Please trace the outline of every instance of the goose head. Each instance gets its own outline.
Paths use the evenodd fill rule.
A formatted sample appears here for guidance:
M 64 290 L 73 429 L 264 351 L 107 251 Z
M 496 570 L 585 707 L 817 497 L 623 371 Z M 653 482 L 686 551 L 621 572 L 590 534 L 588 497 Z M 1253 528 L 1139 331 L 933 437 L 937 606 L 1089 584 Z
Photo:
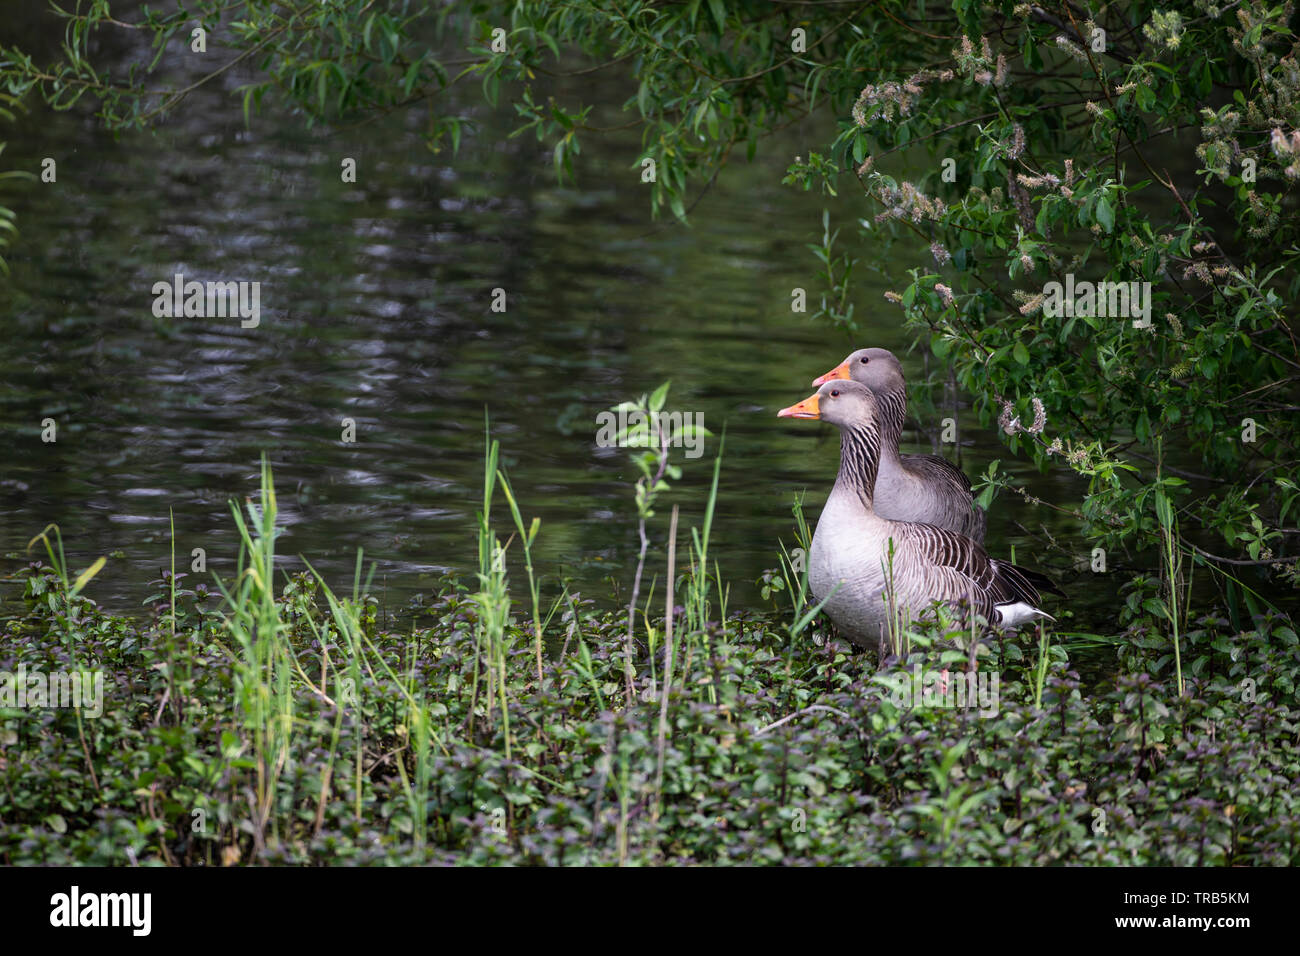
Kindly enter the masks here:
M 891 351 L 879 348 L 863 348 L 850 353 L 840 365 L 814 380 L 812 386 L 821 386 L 828 382 L 839 380 L 848 380 L 865 385 L 877 394 L 884 395 L 905 387 L 905 379 L 901 364 Z
M 823 383 L 815 394 L 796 404 L 780 410 L 777 417 L 812 419 L 825 421 L 842 429 L 846 427 L 870 427 L 875 425 L 877 414 L 877 402 L 870 388 L 850 379 L 832 379 Z

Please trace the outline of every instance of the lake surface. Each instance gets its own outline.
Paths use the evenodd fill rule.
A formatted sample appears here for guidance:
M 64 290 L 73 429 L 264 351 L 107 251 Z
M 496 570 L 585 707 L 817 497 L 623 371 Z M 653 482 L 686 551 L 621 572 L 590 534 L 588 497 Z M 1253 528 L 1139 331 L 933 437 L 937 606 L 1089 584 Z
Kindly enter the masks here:
M 754 579 L 777 563 L 778 539 L 792 543 L 791 497 L 806 487 L 812 521 L 838 467 L 838 439 L 830 427 L 775 419 L 776 410 L 810 394 L 810 381 L 860 344 L 906 349 L 900 311 L 882 297 L 929 253 L 852 238 L 852 203 L 828 198 L 848 246 L 864 259 L 853 298 L 868 332 L 856 339 L 790 311 L 792 288 L 820 295 L 816 261 L 804 244 L 820 241 L 823 199 L 780 184 L 790 159 L 829 140 L 826 127 L 807 123 L 763 144 L 755 163 L 734 162 L 695 206 L 690 228 L 650 220 L 636 130 L 587 136 L 575 184 L 557 185 L 548 151 L 528 136 L 511 139 L 512 109 L 487 109 L 472 90 L 448 102 L 480 123 L 456 156 L 427 150 L 414 112 L 350 130 L 308 132 L 295 117 L 267 112 L 245 127 L 238 99 L 204 87 L 157 134 L 106 135 L 85 109 L 55 115 L 36 108 L 6 132 L 5 167 L 38 170 L 43 156 L 58 159 L 57 184 L 10 184 L 4 193 L 21 229 L 0 294 L 7 343 L 0 353 L 0 429 L 8 453 L 0 470 L 0 554 L 7 572 L 31 560 L 26 543 L 51 521 L 60 524 L 74 572 L 104 553 L 115 555 L 87 592 L 110 609 L 135 611 L 170 558 L 170 520 L 174 514 L 178 568 L 201 546 L 216 573 L 231 576 L 238 544 L 229 503 L 256 493 L 261 453 L 273 464 L 285 530 L 278 546 L 290 571 L 304 555 L 334 583 L 350 582 L 358 547 L 377 565 L 374 589 L 390 612 L 429 591 L 443 572 L 471 573 L 477 561 L 473 514 L 481 505 L 484 410 L 526 517 L 542 518 L 537 558 L 552 597 L 562 576 L 588 596 L 612 604 L 611 579 L 625 594 L 637 546 L 628 451 L 596 447 L 596 414 L 672 379 L 669 409 L 696 413 L 726 444 L 713 546 L 736 607 L 761 607 Z M 151 289 L 179 272 L 188 280 L 260 282 L 260 325 L 243 329 L 238 318 L 158 318 Z M 1071 474 L 1044 476 L 1010 459 L 993 428 L 983 428 L 962 408 L 963 465 L 971 475 L 997 457 L 1046 501 L 1077 502 L 1084 485 Z M 1068 548 L 1076 530 L 1059 514 L 1003 498 L 990 518 L 989 551 L 1031 563 L 1039 545 L 1023 529 L 1046 527 Z M 673 488 L 653 522 L 650 573 L 660 572 L 671 503 L 681 503 L 683 530 L 700 520 L 718 443 L 714 437 Z M 1103 627 L 1114 600 L 1109 580 L 1088 575 L 1072 588 L 1072 605 Z M 593 123 L 617 125 L 627 89 L 587 84 L 573 95 L 602 102 Z M 941 413 L 910 423 L 908 450 L 932 451 Z M 903 359 L 913 382 L 947 373 L 917 353 Z M 342 158 L 357 159 L 357 183 L 340 182 Z M 40 441 L 45 418 L 58 422 L 57 443 Z M 504 500 L 497 500 L 498 531 L 512 531 Z M 344 418 L 356 421 L 356 443 L 341 441 Z M 490 308 L 497 288 L 506 290 L 506 312 Z

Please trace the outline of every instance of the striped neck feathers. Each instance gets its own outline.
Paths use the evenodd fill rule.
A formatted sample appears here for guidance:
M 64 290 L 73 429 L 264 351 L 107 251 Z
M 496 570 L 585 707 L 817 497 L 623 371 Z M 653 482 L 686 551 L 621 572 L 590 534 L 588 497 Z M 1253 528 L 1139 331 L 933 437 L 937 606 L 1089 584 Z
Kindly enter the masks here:
M 874 421 L 870 423 L 846 425 L 841 428 L 841 463 L 835 486 L 856 496 L 869 511 L 872 507 L 874 487 L 879 467 L 880 453 L 880 429 Z
M 899 446 L 906 416 L 907 398 L 905 385 L 901 384 L 887 392 L 875 394 L 879 412 L 881 455 L 893 464 L 899 461 Z

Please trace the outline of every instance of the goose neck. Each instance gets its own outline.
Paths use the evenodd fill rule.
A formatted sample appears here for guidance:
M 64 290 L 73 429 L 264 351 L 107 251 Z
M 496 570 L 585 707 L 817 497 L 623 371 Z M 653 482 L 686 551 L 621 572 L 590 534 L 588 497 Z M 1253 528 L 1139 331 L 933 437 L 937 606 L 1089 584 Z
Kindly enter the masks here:
M 872 510 L 874 487 L 880 463 L 880 434 L 876 424 L 866 425 L 846 425 L 841 430 L 841 461 L 834 491 L 854 496 L 868 512 Z
M 904 385 L 900 385 L 876 396 L 880 414 L 880 455 L 888 465 L 900 465 L 899 447 L 906 415 L 906 389 Z

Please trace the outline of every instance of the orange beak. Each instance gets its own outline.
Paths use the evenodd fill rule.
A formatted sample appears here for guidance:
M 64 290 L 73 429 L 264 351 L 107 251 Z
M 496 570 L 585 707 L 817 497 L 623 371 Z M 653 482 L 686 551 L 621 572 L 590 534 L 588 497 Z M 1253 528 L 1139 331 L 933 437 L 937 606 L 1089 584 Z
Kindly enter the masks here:
M 812 382 L 813 387 L 818 387 L 828 381 L 839 379 L 848 379 L 851 377 L 847 361 L 842 363 L 834 369 L 824 374 L 816 379 Z
M 778 412 L 778 417 L 784 417 L 810 419 L 820 419 L 818 394 L 814 394 L 802 401 L 783 409 Z

